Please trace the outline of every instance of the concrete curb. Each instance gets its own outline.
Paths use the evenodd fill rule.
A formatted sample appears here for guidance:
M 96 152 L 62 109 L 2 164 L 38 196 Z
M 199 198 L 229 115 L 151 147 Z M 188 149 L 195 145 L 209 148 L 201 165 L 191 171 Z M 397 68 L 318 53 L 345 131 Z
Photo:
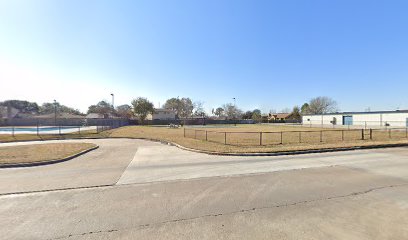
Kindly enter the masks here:
M 371 149 L 387 148 L 404 147 L 408 147 L 408 143 L 388 144 L 384 144 L 361 146 L 351 147 L 329 148 L 321 149 L 299 150 L 290 151 L 272 152 L 246 153 L 230 153 L 216 152 L 201 150 L 190 148 L 185 147 L 176 143 L 164 140 L 153 139 L 149 138 L 143 138 L 121 137 L 108 137 L 104 138 L 84 138 L 62 139 L 58 139 L 59 140 L 68 140 L 91 139 L 129 139 L 146 140 L 156 142 L 160 142 L 160 143 L 177 147 L 183 150 L 211 155 L 226 156 L 271 156 L 295 155 L 316 153 L 339 152 L 345 151 L 349 151 Z M 20 141 L 23 142 L 30 142 L 28 141 Z M 47 140 L 41 140 L 44 141 L 49 141 Z M 38 141 L 37 139 L 33 141 Z M 53 140 L 57 140 L 57 139 L 53 139 Z
M 72 155 L 61 159 L 57 159 L 53 160 L 36 162 L 26 163 L 18 163 L 4 164 L 0 164 L 0 169 L 3 168 L 12 168 L 29 167 L 46 165 L 58 163 L 70 160 L 84 154 L 99 148 L 99 146 L 95 146 L 95 147 L 90 148 L 82 151 L 78 153 Z
M 339 152 L 346 151 L 362 150 L 369 149 L 391 148 L 402 147 L 408 147 L 408 144 L 383 144 L 379 145 L 361 146 L 354 147 L 338 148 L 315 149 L 305 150 L 283 151 L 279 152 L 249 153 L 223 153 L 207 151 L 200 150 L 188 148 L 181 146 L 177 144 L 171 144 L 181 149 L 189 151 L 207 154 L 211 155 L 228 156 L 272 156 L 295 155 L 317 153 Z

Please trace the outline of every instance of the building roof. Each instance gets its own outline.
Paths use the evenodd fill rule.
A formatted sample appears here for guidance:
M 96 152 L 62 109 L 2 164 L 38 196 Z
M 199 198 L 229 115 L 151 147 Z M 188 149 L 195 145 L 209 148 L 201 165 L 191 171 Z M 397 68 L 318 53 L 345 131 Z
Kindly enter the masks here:
M 290 113 L 272 113 L 271 116 L 275 116 L 273 117 L 281 119 L 283 118 L 284 119 L 290 116 L 292 114 Z
M 378 114 L 401 113 L 408 113 L 408 110 L 396 110 L 394 111 L 379 111 L 361 112 L 337 112 L 333 113 L 315 114 L 303 114 L 303 116 L 324 115 L 348 115 L 365 114 Z

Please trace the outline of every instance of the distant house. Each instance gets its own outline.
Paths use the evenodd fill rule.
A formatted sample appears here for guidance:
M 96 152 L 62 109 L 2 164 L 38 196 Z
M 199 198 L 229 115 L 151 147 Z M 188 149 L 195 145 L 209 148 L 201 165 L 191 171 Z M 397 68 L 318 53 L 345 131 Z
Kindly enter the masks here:
M 104 114 L 100 113 L 90 113 L 85 116 L 86 119 L 104 119 L 113 118 L 117 118 L 117 117 L 109 113 Z
M 265 122 L 283 122 L 289 120 L 293 121 L 298 119 L 295 118 L 292 113 L 268 113 L 270 114 L 266 114 L 262 115 L 262 121 Z
M 154 113 L 152 114 L 148 114 L 146 118 L 148 120 L 175 120 L 176 118 L 176 113 L 174 110 L 159 108 L 161 109 L 154 109 Z
M 10 119 L 14 118 L 19 114 L 19 110 L 15 108 L 8 106 L 0 106 L 0 118 L 6 119 Z
M 290 119 L 291 115 L 291 113 L 270 113 L 269 115 L 269 119 L 273 121 L 283 121 L 289 119 Z

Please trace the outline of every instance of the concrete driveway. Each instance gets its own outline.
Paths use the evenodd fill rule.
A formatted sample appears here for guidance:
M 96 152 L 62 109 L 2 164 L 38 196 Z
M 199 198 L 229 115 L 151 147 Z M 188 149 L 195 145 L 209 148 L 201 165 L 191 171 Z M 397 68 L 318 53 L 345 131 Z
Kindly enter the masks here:
M 106 139 L 85 141 L 98 144 L 101 148 L 70 161 L 53 165 L 29 168 L 9 169 L 0 169 L 0 225 L 1 239 L 408 239 L 408 156 L 408 148 L 400 148 L 274 157 L 229 157 L 213 156 L 183 151 L 175 147 L 141 140 Z

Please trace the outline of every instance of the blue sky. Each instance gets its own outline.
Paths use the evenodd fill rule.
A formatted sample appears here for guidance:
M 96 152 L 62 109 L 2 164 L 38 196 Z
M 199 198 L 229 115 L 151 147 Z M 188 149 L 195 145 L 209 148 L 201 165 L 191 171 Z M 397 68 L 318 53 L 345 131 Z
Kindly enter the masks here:
M 129 103 L 134 97 L 143 96 L 151 100 L 156 106 L 171 97 L 184 96 L 203 102 L 206 109 L 210 110 L 236 98 L 238 106 L 244 110 L 258 108 L 267 113 L 271 109 L 279 110 L 301 104 L 317 96 L 328 96 L 336 99 L 342 111 L 380 110 L 408 109 L 408 13 L 408 1 L 308 1 L 223 1 L 219 0 L 129 1 L 62 1 L 39 1 L 0 0 L 0 100 L 11 99 L 24 99 L 47 103 L 55 99 L 64 104 L 86 111 L 87 106 L 104 99 L 110 100 L 110 92 L 116 93 L 115 104 Z

